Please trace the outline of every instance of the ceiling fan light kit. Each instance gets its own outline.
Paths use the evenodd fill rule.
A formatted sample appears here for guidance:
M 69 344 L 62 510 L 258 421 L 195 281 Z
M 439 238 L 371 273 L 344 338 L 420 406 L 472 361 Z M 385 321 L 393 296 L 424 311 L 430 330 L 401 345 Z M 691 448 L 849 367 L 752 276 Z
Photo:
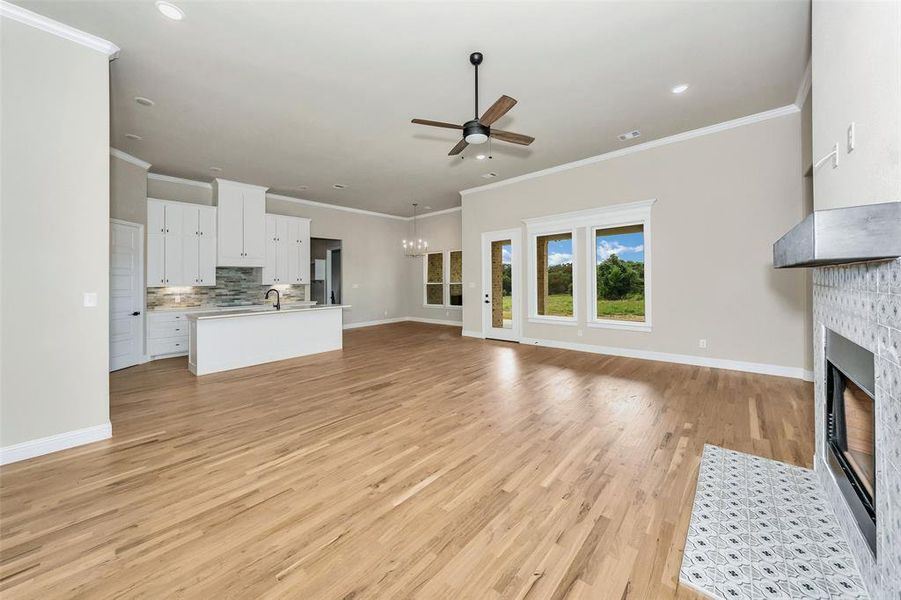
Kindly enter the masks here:
M 481 52 L 473 52 L 469 59 L 475 70 L 475 91 L 474 95 L 475 115 L 473 119 L 461 125 L 450 123 L 421 119 L 413 119 L 412 123 L 442 128 L 462 130 L 462 138 L 447 155 L 451 156 L 458 155 L 470 144 L 477 145 L 485 143 L 491 138 L 520 145 L 528 145 L 535 141 L 533 137 L 500 130 L 492 130 L 491 125 L 507 113 L 518 102 L 513 98 L 504 94 L 479 117 L 478 86 L 478 68 L 484 59 Z

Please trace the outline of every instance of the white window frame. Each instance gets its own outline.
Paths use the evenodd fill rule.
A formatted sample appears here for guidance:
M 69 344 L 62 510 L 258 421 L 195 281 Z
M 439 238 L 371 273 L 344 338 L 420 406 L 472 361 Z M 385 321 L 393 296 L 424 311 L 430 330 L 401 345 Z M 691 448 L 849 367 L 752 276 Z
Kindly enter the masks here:
M 450 255 L 455 252 L 461 252 L 461 262 L 462 260 L 462 249 L 458 250 L 449 250 L 445 251 L 444 263 L 445 287 L 445 308 L 458 310 L 462 310 L 462 305 L 454 305 L 450 304 L 450 285 L 460 285 L 463 290 L 462 270 L 461 273 L 461 280 L 457 282 L 449 280 L 451 272 L 450 268 L 451 264 Z
M 587 326 L 593 328 L 599 328 L 648 332 L 652 331 L 652 253 L 651 208 L 655 200 L 612 206 L 597 210 L 589 218 L 591 224 L 585 227 L 586 243 L 586 268 L 585 273 L 589 295 L 589 312 Z M 644 322 L 635 322 L 611 319 L 599 319 L 597 313 L 596 248 L 596 231 L 634 225 L 643 226 L 644 246 L 644 286 L 645 318 Z
M 527 220 L 528 242 L 527 260 L 528 278 L 528 321 L 535 323 L 549 323 L 561 325 L 576 326 L 578 322 L 580 312 L 580 290 L 577 276 L 580 258 L 577 246 L 577 227 L 565 226 L 557 220 L 552 218 L 546 221 L 540 220 Z M 538 315 L 537 310 L 537 238 L 542 236 L 564 234 L 572 235 L 573 261 L 572 269 L 573 273 L 573 316 L 569 317 L 550 315 Z
M 422 301 L 425 308 L 442 308 L 447 309 L 462 310 L 462 305 L 450 305 L 450 285 L 453 283 L 462 285 L 464 281 L 456 282 L 450 282 L 450 254 L 453 252 L 462 252 L 461 248 L 449 250 L 429 251 L 423 256 L 422 265 L 422 289 L 423 297 Z M 442 254 L 442 280 L 439 284 L 442 285 L 442 304 L 433 304 L 428 302 L 428 285 L 439 285 L 438 282 L 428 282 L 428 256 L 435 254 Z
M 528 322 L 576 326 L 581 318 L 581 278 L 576 275 L 580 267 L 588 289 L 589 309 L 585 322 L 588 327 L 651 332 L 651 310 L 652 288 L 651 265 L 652 258 L 651 209 L 657 199 L 650 199 L 642 201 L 610 205 L 586 210 L 576 211 L 523 220 L 528 234 L 528 247 L 526 256 L 528 309 Z M 620 226 L 643 224 L 645 241 L 645 322 L 639 323 L 597 318 L 594 231 Z M 571 232 L 573 237 L 573 318 L 537 315 L 537 276 L 536 269 L 537 237 Z M 576 236 L 579 229 L 583 232 L 582 239 Z

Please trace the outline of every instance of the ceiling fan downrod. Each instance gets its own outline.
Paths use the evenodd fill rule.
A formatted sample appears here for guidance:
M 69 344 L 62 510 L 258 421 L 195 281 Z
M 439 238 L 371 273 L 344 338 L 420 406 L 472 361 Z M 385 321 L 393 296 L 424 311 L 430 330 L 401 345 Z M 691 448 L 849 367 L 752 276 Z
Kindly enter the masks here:
M 470 61 L 475 67 L 475 103 L 474 119 L 478 121 L 479 115 L 478 90 L 478 69 L 483 60 L 483 56 L 481 52 L 475 52 L 470 55 Z

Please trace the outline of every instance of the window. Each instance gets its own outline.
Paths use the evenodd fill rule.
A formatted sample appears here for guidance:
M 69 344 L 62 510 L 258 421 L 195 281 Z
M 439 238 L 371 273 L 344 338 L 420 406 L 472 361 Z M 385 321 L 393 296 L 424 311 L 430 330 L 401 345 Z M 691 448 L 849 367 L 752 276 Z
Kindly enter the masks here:
M 461 308 L 463 300 L 462 263 L 462 251 L 455 251 L 434 252 L 426 254 L 424 262 L 424 305 L 434 307 L 452 307 Z
M 444 253 L 438 252 L 436 253 L 430 253 L 426 255 L 426 268 L 425 301 L 425 305 L 444 306 Z
M 656 201 L 652 200 L 612 205 L 591 209 L 527 219 L 523 221 L 527 229 L 529 244 L 527 272 L 529 276 L 529 321 L 573 326 L 583 322 L 589 327 L 651 331 L 651 209 Z M 587 315 L 580 312 L 584 302 Z
M 448 305 L 462 307 L 463 301 L 462 264 L 462 251 L 452 251 L 448 253 L 449 255 L 449 268 L 448 272 L 449 288 L 449 298 Z
M 534 290 L 533 317 L 538 319 L 547 318 L 554 320 L 575 320 L 574 267 L 574 259 L 573 247 L 574 243 L 574 231 L 548 233 L 533 236 L 534 276 L 535 285 Z
M 593 234 L 595 261 L 594 285 L 596 290 L 594 310 L 595 321 L 617 321 L 635 323 L 644 323 L 646 315 L 645 306 L 645 236 L 643 223 L 609 228 L 593 228 Z

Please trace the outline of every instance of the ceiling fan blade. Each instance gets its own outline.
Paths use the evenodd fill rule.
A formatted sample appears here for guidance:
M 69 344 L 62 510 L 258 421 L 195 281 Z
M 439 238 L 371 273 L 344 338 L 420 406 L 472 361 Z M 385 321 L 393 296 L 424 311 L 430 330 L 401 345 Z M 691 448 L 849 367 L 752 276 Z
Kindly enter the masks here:
M 484 125 L 490 125 L 496 121 L 509 111 L 517 102 L 514 98 L 504 95 L 502 95 L 492 106 L 488 108 L 479 120 L 480 123 Z
M 465 139 L 461 139 L 451 150 L 448 154 L 450 156 L 457 155 L 465 149 L 468 145 Z
M 449 123 L 430 120 L 421 119 L 417 119 L 413 118 L 411 122 L 417 124 L 452 129 L 462 130 L 464 126 Z
M 491 129 L 490 132 L 490 136 L 499 140 L 521 145 L 530 145 L 535 139 L 533 137 L 521 134 L 499 130 Z

